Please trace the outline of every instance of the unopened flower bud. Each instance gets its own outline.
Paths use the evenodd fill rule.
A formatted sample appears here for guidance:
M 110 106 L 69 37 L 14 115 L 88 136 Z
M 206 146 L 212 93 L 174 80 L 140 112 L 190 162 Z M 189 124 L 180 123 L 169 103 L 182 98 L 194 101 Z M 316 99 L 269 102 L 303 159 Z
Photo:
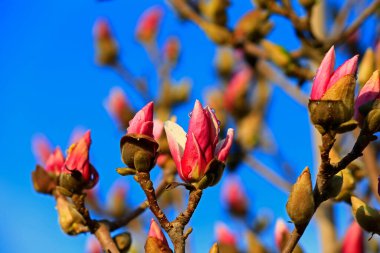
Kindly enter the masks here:
M 332 47 L 325 56 L 318 70 L 314 80 L 310 97 L 309 106 L 310 118 L 314 125 L 321 134 L 323 134 L 327 131 L 335 131 L 340 133 L 352 130 L 356 127 L 356 122 L 352 121 L 354 100 L 355 84 L 355 76 L 357 65 L 358 57 L 357 55 L 353 57 L 340 66 L 336 71 L 334 71 L 335 59 L 335 54 L 334 47 Z
M 64 196 L 61 195 L 56 198 L 57 203 L 56 208 L 58 213 L 60 226 L 64 232 L 70 235 L 74 235 L 85 232 L 88 232 L 89 230 L 87 226 L 84 218 L 76 209 L 74 205 L 67 200 Z
M 136 32 L 136 36 L 139 41 L 143 43 L 151 43 L 155 40 L 159 27 L 163 15 L 163 11 L 161 7 L 157 6 L 153 6 L 145 11 L 141 16 L 139 21 L 138 22 Z
M 139 111 L 130 122 L 127 130 L 127 134 L 121 138 L 120 144 L 122 159 L 125 164 L 131 169 L 134 169 L 138 171 L 144 171 L 148 172 L 154 167 L 157 156 L 158 144 L 154 139 L 153 132 L 153 102 L 150 102 Z
M 236 245 L 237 241 L 236 237 L 229 229 L 224 223 L 220 222 L 216 224 L 215 228 L 215 232 L 217 241 L 221 244 L 232 245 Z
M 267 253 L 268 251 L 266 249 L 257 237 L 252 231 L 248 230 L 245 235 L 248 245 L 248 249 L 247 253 Z
M 108 97 L 105 102 L 105 107 L 111 116 L 116 120 L 119 125 L 121 129 L 125 129 L 129 126 L 129 121 L 132 119 L 134 114 L 129 103 L 125 94 L 121 88 L 119 87 L 115 87 L 111 89 L 111 90 Z
M 126 232 L 119 234 L 113 237 L 113 241 L 114 240 L 116 245 L 120 252 L 121 253 L 125 253 L 129 252 L 130 247 L 132 242 L 131 234 L 127 232 Z
M 148 253 L 172 253 L 172 251 L 169 247 L 168 243 L 161 229 L 157 223 L 152 219 L 151 222 L 149 231 L 147 239 L 145 246 L 145 252 Z
M 364 234 L 361 228 L 357 222 L 353 221 L 349 228 L 348 229 L 342 243 L 342 253 L 364 253 Z
M 348 200 L 350 197 L 352 192 L 355 188 L 355 178 L 353 177 L 352 173 L 349 169 L 345 169 L 341 171 L 335 176 L 341 177 L 343 181 L 342 182 L 342 183 L 339 194 L 336 196 L 335 196 L 334 200 L 339 201 L 344 200 Z
M 260 136 L 261 124 L 262 119 L 260 114 L 255 111 L 252 111 L 238 122 L 237 135 L 237 140 L 242 147 L 246 150 L 249 150 L 253 148 L 258 144 Z
M 375 61 L 375 55 L 372 49 L 370 48 L 368 48 L 365 53 L 359 65 L 358 70 L 358 81 L 361 86 L 361 87 L 368 81 L 375 70 L 376 66 Z
M 96 61 L 101 65 L 113 65 L 117 62 L 118 56 L 118 47 L 111 33 L 110 25 L 105 19 L 100 19 L 95 22 L 94 28 L 94 37 L 96 49 Z
M 202 15 L 206 17 L 210 22 L 223 26 L 225 26 L 227 21 L 227 8 L 230 4 L 230 0 L 203 0 L 199 2 L 199 7 Z
M 269 20 L 269 15 L 267 11 L 257 9 L 251 11 L 247 13 L 240 19 L 235 27 L 234 34 L 234 44 L 240 44 L 246 41 L 258 41 L 270 32 L 273 26 L 273 25 Z
M 215 62 L 215 66 L 219 75 L 224 78 L 226 78 L 230 77 L 233 72 L 235 61 L 234 57 L 233 52 L 231 49 L 223 47 L 217 49 L 216 53 Z
M 164 54 L 165 58 L 170 64 L 174 65 L 177 63 L 180 53 L 181 46 L 180 43 L 179 39 L 176 37 L 169 37 L 165 43 L 164 48 Z
M 103 251 L 103 250 L 99 242 L 95 237 L 92 236 L 87 239 L 86 248 L 86 253 L 102 253 Z
M 314 202 L 312 186 L 310 171 L 308 167 L 306 167 L 298 178 L 296 183 L 293 185 L 288 201 L 286 205 L 286 209 L 289 216 L 295 225 L 301 225 L 307 223 L 311 218 L 314 212 Z
M 243 189 L 242 184 L 238 179 L 230 177 L 231 178 L 226 179 L 222 189 L 222 202 L 226 203 L 228 210 L 233 214 L 239 216 L 245 216 L 247 212 L 248 204 L 248 200 L 246 195 Z
M 281 46 L 271 42 L 268 40 L 263 40 L 262 43 L 263 48 L 264 46 L 265 51 L 270 59 L 272 61 L 278 66 L 285 69 L 288 68 L 289 64 L 291 64 L 292 60 L 292 59 L 289 53 L 285 48 Z
M 375 233 L 379 234 L 380 232 L 380 215 L 379 211 L 376 210 L 369 206 L 364 202 L 358 198 L 354 196 L 351 196 L 352 211 L 355 219 L 360 226 L 366 231 L 371 233 Z
M 232 35 L 230 31 L 224 27 L 211 23 L 203 22 L 205 23 L 202 23 L 201 27 L 209 39 L 218 45 L 225 45 L 230 43 L 232 38 Z
M 217 243 L 214 243 L 210 249 L 209 253 L 219 253 L 220 251 L 219 252 L 219 247 Z

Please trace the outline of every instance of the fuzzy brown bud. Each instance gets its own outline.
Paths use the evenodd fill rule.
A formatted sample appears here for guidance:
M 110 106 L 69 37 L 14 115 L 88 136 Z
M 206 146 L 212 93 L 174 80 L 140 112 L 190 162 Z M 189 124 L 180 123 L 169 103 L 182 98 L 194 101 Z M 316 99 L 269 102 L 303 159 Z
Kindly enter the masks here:
M 248 253 L 267 253 L 268 251 L 266 249 L 258 239 L 256 235 L 252 232 L 251 231 L 247 231 L 246 236 L 247 241 L 248 245 Z
M 212 23 L 208 23 L 204 22 L 203 24 L 202 22 L 201 28 L 202 28 L 209 39 L 218 45 L 225 45 L 230 43 L 232 38 L 232 35 L 230 31 L 224 27 Z
M 43 168 L 41 166 L 37 165 L 35 170 L 32 172 L 32 176 L 33 186 L 36 191 L 40 193 L 49 194 L 53 191 L 56 186 L 57 182 L 57 180 L 52 174 L 48 172 Z
M 342 177 L 342 181 L 343 180 L 339 194 L 336 196 L 335 196 L 334 200 L 338 201 L 345 200 L 349 199 L 353 190 L 355 189 L 355 179 L 352 174 L 352 173 L 349 169 L 345 169 L 341 171 L 335 176 L 337 176 Z
M 278 66 L 285 69 L 292 63 L 292 59 L 288 51 L 283 47 L 267 40 L 263 40 L 262 43 L 263 48 L 264 46 L 265 51 L 270 59 L 272 61 Z
M 356 220 L 361 227 L 368 232 L 379 234 L 380 234 L 380 215 L 379 211 L 376 210 L 367 205 L 367 204 L 358 198 L 354 196 L 351 196 L 352 210 L 354 216 Z
M 301 225 L 307 223 L 311 218 L 314 212 L 314 202 L 312 186 L 310 171 L 308 167 L 306 167 L 298 178 L 296 183 L 293 185 L 288 201 L 286 205 L 286 209 L 289 216 L 295 225 Z
M 234 40 L 235 44 L 239 44 L 245 41 L 256 41 L 262 38 L 270 32 L 274 25 L 268 20 L 269 16 L 268 12 L 261 10 L 254 10 L 245 14 L 238 22 L 235 28 L 234 35 Z
M 126 253 L 129 251 L 132 241 L 131 234 L 127 232 L 126 232 L 119 234 L 114 237 L 113 238 L 114 242 L 115 240 L 116 245 L 120 252 L 121 253 Z
M 227 22 L 227 9 L 230 4 L 229 0 L 203 0 L 199 2 L 199 7 L 202 15 L 206 17 L 207 19 L 213 23 L 223 26 L 225 26 Z
M 299 2 L 303 7 L 307 8 L 311 8 L 316 2 L 316 0 L 299 0 Z
M 86 223 L 84 217 L 78 212 L 73 204 L 66 199 L 66 197 L 59 195 L 56 200 L 57 202 L 56 208 L 58 213 L 59 219 L 59 223 L 61 227 L 64 232 L 70 235 L 75 235 L 80 233 L 87 232 L 89 231 L 88 227 L 84 224 Z
M 219 252 L 219 247 L 217 243 L 214 243 L 210 249 L 209 253 L 219 253 L 220 251 Z

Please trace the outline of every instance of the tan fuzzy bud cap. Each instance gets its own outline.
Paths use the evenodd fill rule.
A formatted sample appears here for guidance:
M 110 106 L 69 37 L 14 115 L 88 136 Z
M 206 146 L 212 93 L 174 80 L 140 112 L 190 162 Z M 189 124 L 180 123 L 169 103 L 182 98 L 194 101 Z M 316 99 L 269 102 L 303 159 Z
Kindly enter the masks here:
M 352 209 L 353 215 L 356 220 L 361 227 L 365 230 L 369 232 L 380 234 L 380 213 L 376 210 L 367 205 L 367 204 L 358 198 L 354 196 L 351 196 Z
M 375 55 L 372 49 L 370 48 L 368 48 L 365 53 L 359 65 L 358 70 L 358 81 L 361 87 L 369 80 L 372 74 L 376 69 L 375 59 Z
M 314 202 L 312 186 L 310 171 L 308 167 L 306 167 L 298 178 L 296 183 L 293 185 L 288 201 L 286 205 L 286 209 L 289 216 L 295 225 L 299 225 L 307 223 L 311 218 L 314 212 Z

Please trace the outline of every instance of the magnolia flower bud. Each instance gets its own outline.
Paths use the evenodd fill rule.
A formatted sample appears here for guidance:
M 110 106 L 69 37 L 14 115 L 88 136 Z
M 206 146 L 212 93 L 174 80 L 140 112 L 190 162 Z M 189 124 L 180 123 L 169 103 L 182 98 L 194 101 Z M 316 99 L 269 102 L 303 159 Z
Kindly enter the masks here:
M 145 252 L 148 253 L 172 253 L 172 251 L 169 247 L 168 243 L 161 229 L 157 223 L 152 219 L 149 231 L 147 240 L 145 246 Z
M 235 27 L 234 34 L 234 44 L 240 44 L 246 41 L 258 41 L 271 31 L 273 24 L 269 20 L 269 15 L 267 11 L 257 9 L 251 11 L 247 13 L 240 19 Z
M 285 48 L 281 46 L 271 42 L 268 40 L 263 40 L 262 43 L 263 48 L 264 46 L 265 51 L 270 59 L 272 61 L 278 66 L 285 69 L 292 63 L 292 59 L 289 53 Z
M 218 45 L 223 45 L 228 44 L 231 42 L 232 36 L 230 31 L 224 27 L 211 23 L 207 23 L 205 22 L 201 24 L 201 27 L 209 39 Z
M 35 170 L 32 172 L 32 176 L 33 186 L 35 190 L 36 191 L 40 193 L 49 194 L 51 194 L 57 184 L 57 180 L 43 168 L 41 166 L 37 165 Z
M 246 233 L 246 235 L 248 246 L 248 253 L 266 253 L 268 252 L 264 246 L 262 244 L 257 237 L 252 231 L 248 230 Z
M 229 230 L 229 228 L 223 223 L 220 222 L 215 225 L 215 233 L 218 244 L 221 253 L 222 252 L 238 253 L 237 245 L 237 240 L 236 236 Z
M 64 232 L 70 235 L 74 235 L 85 232 L 88 232 L 89 230 L 87 226 L 84 218 L 76 209 L 74 205 L 67 200 L 64 196 L 60 195 L 56 198 L 57 203 L 56 208 L 58 212 L 60 226 Z
M 219 247 L 217 243 L 214 243 L 210 249 L 209 253 L 219 253 L 220 251 L 219 252 Z
M 372 74 L 375 70 L 376 66 L 375 65 L 375 56 L 373 50 L 370 48 L 368 48 L 365 53 L 362 59 L 358 68 L 358 81 L 361 86 L 361 87 L 368 81 Z
M 356 122 L 352 121 L 354 100 L 355 84 L 355 75 L 357 66 L 358 56 L 354 56 L 343 64 L 334 72 L 335 56 L 334 47 L 332 47 L 325 56 L 318 70 L 314 80 L 310 97 L 309 106 L 310 117 L 312 122 L 320 133 L 323 134 L 327 131 L 335 131 L 340 133 L 353 130 L 356 126 Z
M 159 27 L 163 15 L 163 11 L 161 7 L 157 6 L 153 6 L 144 12 L 141 16 L 139 21 L 138 22 L 136 30 L 136 36 L 139 41 L 143 43 L 151 43 L 155 40 Z
M 339 194 L 336 196 L 335 196 L 334 200 L 339 201 L 343 200 L 347 200 L 350 198 L 351 194 L 355 188 L 355 183 L 356 185 L 355 179 L 352 174 L 352 173 L 349 169 L 345 169 L 341 171 L 335 176 L 343 177 L 342 178 L 343 182 L 342 183 Z
M 222 202 L 226 203 L 228 210 L 233 214 L 239 216 L 245 216 L 247 212 L 248 204 L 248 200 L 246 195 L 243 189 L 242 183 L 235 178 L 229 177 L 231 178 L 226 179 L 222 189 Z
M 94 38 L 96 46 L 96 61 L 101 65 L 113 65 L 117 62 L 118 56 L 118 47 L 111 33 L 110 27 L 107 21 L 103 19 L 96 20 L 94 27 Z
M 176 37 L 169 37 L 165 43 L 164 48 L 164 54 L 165 58 L 169 63 L 173 65 L 177 63 L 179 57 L 180 51 L 180 42 L 178 38 Z
M 130 122 L 127 130 L 127 134 L 121 138 L 120 143 L 121 153 L 123 162 L 131 169 L 139 171 L 144 171 L 148 172 L 154 167 L 157 156 L 158 144 L 154 139 L 153 132 L 153 102 L 150 102 L 139 111 Z M 119 173 L 123 175 L 125 173 Z
M 203 0 L 199 2 L 199 7 L 202 15 L 206 17 L 207 19 L 213 23 L 223 26 L 225 26 L 227 21 L 227 15 L 226 10 L 227 12 L 227 7 L 230 5 L 229 0 Z
M 33 136 L 32 141 L 32 150 L 37 160 L 41 165 L 45 165 L 48 159 L 52 152 L 51 144 L 50 143 L 46 136 L 45 136 L 41 134 L 36 134 L 38 135 Z
M 343 240 L 342 247 L 342 253 L 364 253 L 364 241 L 363 243 L 364 238 L 364 234 L 360 226 L 354 221 L 349 227 Z
M 217 71 L 220 76 L 224 78 L 228 78 L 232 73 L 234 68 L 235 62 L 233 51 L 230 49 L 225 47 L 221 47 L 217 49 L 217 51 L 214 63 L 216 67 Z
M 133 114 L 134 114 L 132 109 L 128 102 L 126 95 L 120 87 L 115 87 L 111 89 L 111 90 L 108 97 L 105 102 L 105 107 L 110 115 L 116 120 L 119 125 L 121 129 L 125 129 L 129 126 L 129 121 L 133 118 Z
M 308 167 L 306 167 L 298 178 L 296 183 L 293 185 L 288 201 L 286 205 L 286 209 L 289 216 L 295 225 L 301 225 L 307 223 L 311 218 L 314 212 L 314 202 L 312 186 L 311 177 L 310 172 Z
M 351 196 L 352 211 L 355 219 L 362 228 L 367 231 L 367 232 L 380 234 L 380 215 L 379 211 L 376 210 L 367 205 L 367 204 L 358 198 L 354 196 Z

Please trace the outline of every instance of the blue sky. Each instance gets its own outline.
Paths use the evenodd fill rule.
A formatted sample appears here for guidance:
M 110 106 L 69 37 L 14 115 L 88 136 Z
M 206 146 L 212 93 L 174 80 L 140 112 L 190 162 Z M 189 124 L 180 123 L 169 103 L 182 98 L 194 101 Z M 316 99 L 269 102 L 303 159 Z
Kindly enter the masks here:
M 73 129 L 78 126 L 92 130 L 91 160 L 100 172 L 100 189 L 104 195 L 114 181 L 120 177 L 113 170 L 120 166 L 119 139 L 123 133 L 119 132 L 103 106 L 103 102 L 112 86 L 122 86 L 137 109 L 143 106 L 143 102 L 117 75 L 107 68 L 99 68 L 94 62 L 94 50 L 92 36 L 92 25 L 99 16 L 108 18 L 121 48 L 122 60 L 135 74 L 147 76 L 152 93 L 156 92 L 156 79 L 153 67 L 144 50 L 134 39 L 134 29 L 139 16 L 146 8 L 154 4 L 160 5 L 166 10 L 159 38 L 160 45 L 170 35 L 177 35 L 181 40 L 183 51 L 180 64 L 173 74 L 174 79 L 179 80 L 184 77 L 191 77 L 193 85 L 190 103 L 176 109 L 179 121 L 186 129 L 189 113 L 196 98 L 203 100 L 206 86 L 218 84 L 212 65 L 215 47 L 197 27 L 190 23 L 181 23 L 163 1 L 89 1 L 0 0 L 0 149 L 0 221 L 0 242 L 3 252 L 15 253 L 22 252 L 84 252 L 85 236 L 69 237 L 59 229 L 53 198 L 34 193 L 30 175 L 36 163 L 31 150 L 31 138 L 36 133 L 44 133 L 54 145 L 60 145 L 63 149 L 67 148 L 68 140 Z M 284 157 L 299 172 L 307 165 L 312 166 L 312 154 L 310 138 L 310 127 L 306 109 L 290 99 L 280 90 L 275 88 L 273 98 L 269 106 L 267 122 Z M 219 202 L 220 185 L 206 190 L 192 221 L 194 231 L 190 237 L 194 247 L 194 252 L 206 252 L 213 242 L 213 224 L 217 219 L 232 225 L 231 219 L 224 211 Z M 242 165 L 239 172 L 251 198 L 250 202 L 256 213 L 269 213 L 273 218 L 281 217 L 286 220 L 285 204 L 287 196 Z M 276 27 L 271 39 L 282 43 L 288 48 L 295 48 L 298 43 L 289 36 L 282 36 L 292 32 L 287 22 L 278 18 L 282 25 Z M 248 1 L 234 1 L 230 13 L 230 21 L 233 25 L 239 16 L 252 6 Z M 313 222 L 301 241 L 307 252 L 316 252 L 315 230 Z M 126 179 L 130 184 L 128 199 L 135 204 L 143 200 L 143 195 L 132 179 Z M 273 245 L 273 223 L 270 228 L 262 237 L 268 246 Z M 260 149 L 256 155 L 267 164 L 276 166 Z M 239 234 L 243 224 L 237 223 L 231 227 Z M 342 219 L 350 220 L 346 214 Z

